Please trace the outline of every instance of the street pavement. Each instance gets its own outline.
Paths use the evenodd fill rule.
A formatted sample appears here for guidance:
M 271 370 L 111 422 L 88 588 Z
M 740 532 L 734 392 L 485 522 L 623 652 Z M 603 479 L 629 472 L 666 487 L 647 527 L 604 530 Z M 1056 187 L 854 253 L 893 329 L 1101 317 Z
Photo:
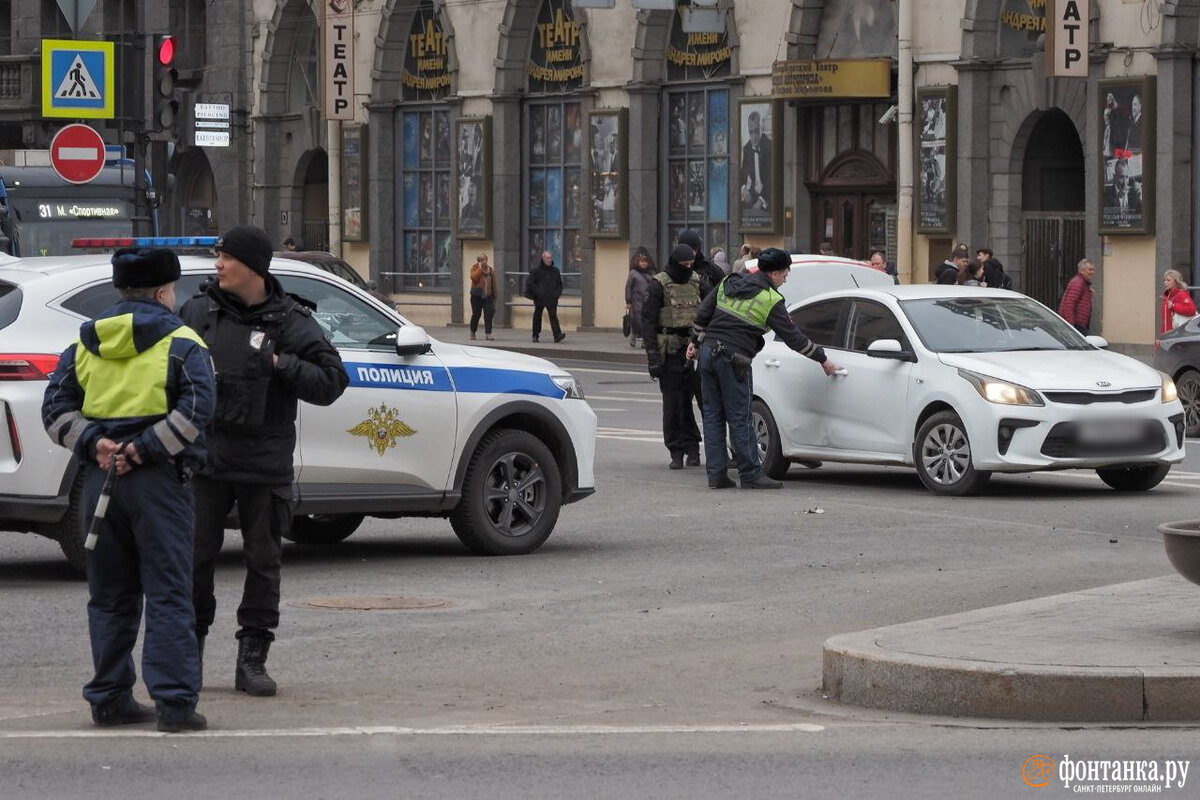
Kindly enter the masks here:
M 853 705 L 924 714 L 1052 721 L 1157 721 L 1200 720 L 1200 637 L 1190 616 L 1177 613 L 1188 606 L 1198 590 L 1178 576 L 1103 587 L 832 637 L 824 645 L 823 690 L 829 698 Z M 612 331 L 569 332 L 562 343 L 534 342 L 525 330 L 495 329 L 495 341 L 471 341 L 465 325 L 431 330 L 431 335 L 448 342 L 501 347 L 547 358 L 643 364 L 645 354 Z

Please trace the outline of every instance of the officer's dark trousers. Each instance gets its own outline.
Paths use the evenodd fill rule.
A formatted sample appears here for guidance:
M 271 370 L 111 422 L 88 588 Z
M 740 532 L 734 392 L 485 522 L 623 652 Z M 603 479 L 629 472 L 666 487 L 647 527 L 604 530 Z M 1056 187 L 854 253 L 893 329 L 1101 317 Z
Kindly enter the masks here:
M 279 621 L 281 538 L 290 528 L 292 511 L 291 485 L 280 486 L 223 481 L 199 475 L 194 480 L 196 503 L 196 527 L 193 595 L 196 613 L 196 633 L 205 637 L 215 618 L 216 603 L 214 591 L 215 562 L 224 540 L 224 522 L 236 500 L 243 542 L 243 555 L 246 571 L 242 600 L 237 613 L 239 627 L 238 638 L 248 635 L 260 636 L 272 641 Z
M 179 482 L 174 465 L 144 464 L 117 478 L 95 548 L 84 555 L 89 589 L 88 617 L 95 676 L 83 689 L 84 699 L 96 706 L 130 695 L 136 679 L 132 653 L 137 637 L 145 598 L 145 633 L 142 657 L 143 679 L 152 698 L 158 703 L 195 708 L 200 688 L 200 671 L 191 598 L 192 566 L 193 497 L 190 487 Z M 96 465 L 86 464 L 84 479 L 84 502 L 90 516 L 95 508 L 106 475 Z
M 751 420 L 752 374 L 748 368 L 745 381 L 738 379 L 728 358 L 715 354 L 712 346 L 704 346 L 700 354 L 700 372 L 705 402 L 703 412 L 706 469 L 709 480 L 718 480 L 727 474 L 728 456 L 725 432 L 728 426 L 730 442 L 736 458 L 741 481 L 745 484 L 762 476 L 763 472 Z
M 663 405 L 663 429 L 664 443 L 672 455 L 698 455 L 701 439 L 694 412 L 693 403 L 699 381 L 696 371 L 687 360 L 684 351 L 663 355 L 662 369 L 659 379 Z

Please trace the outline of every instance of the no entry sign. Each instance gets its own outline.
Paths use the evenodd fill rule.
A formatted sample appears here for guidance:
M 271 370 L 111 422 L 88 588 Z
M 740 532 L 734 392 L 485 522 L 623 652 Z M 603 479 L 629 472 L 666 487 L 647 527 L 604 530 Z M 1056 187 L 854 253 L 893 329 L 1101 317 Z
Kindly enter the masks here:
M 69 183 L 80 184 L 90 182 L 99 174 L 104 165 L 106 153 L 104 140 L 93 128 L 82 124 L 70 124 L 61 129 L 52 139 L 50 147 L 51 164 L 57 174 Z

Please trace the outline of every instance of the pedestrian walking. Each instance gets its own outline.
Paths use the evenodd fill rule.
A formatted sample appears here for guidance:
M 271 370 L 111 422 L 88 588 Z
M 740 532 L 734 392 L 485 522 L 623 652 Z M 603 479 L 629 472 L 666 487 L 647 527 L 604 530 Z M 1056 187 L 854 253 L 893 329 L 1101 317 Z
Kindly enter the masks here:
M 699 381 L 693 364 L 686 355 L 691 331 L 691 323 L 703 297 L 703 282 L 694 270 L 696 252 L 686 244 L 679 244 L 674 249 L 664 270 L 654 275 L 649 285 L 643 310 L 642 328 L 646 335 L 646 348 L 649 374 L 658 381 L 663 403 L 662 423 L 664 443 L 671 455 L 670 470 L 683 469 L 686 458 L 687 466 L 699 466 L 700 431 L 697 425 L 692 401 L 696 394 Z
M 481 252 L 469 272 L 470 287 L 469 291 L 471 308 L 470 329 L 470 340 L 476 340 L 479 320 L 482 313 L 484 321 L 484 331 L 486 340 L 493 340 L 492 332 L 495 309 L 496 288 L 495 269 L 489 264 L 487 255 Z
M 1090 259 L 1084 258 L 1077 264 L 1077 274 L 1071 278 L 1060 301 L 1058 312 L 1067 322 L 1071 324 L 1083 335 L 1089 335 L 1094 293 L 1093 285 L 1096 269 L 1094 264 Z
M 532 341 L 536 343 L 540 338 L 543 310 L 548 316 L 554 342 L 558 343 L 566 338 L 561 329 L 557 313 L 558 302 L 563 292 L 563 282 L 561 274 L 554 262 L 552 253 L 546 250 L 531 268 L 526 280 L 524 296 L 533 301 L 534 306 L 532 322 Z
M 224 540 L 224 522 L 236 502 L 246 573 L 237 619 L 238 650 L 234 687 L 253 696 L 274 696 L 277 686 L 264 667 L 279 623 L 281 539 L 290 530 L 293 508 L 293 458 L 298 400 L 327 407 L 340 396 L 350 381 L 339 355 L 312 316 L 313 305 L 286 293 L 276 277 L 270 274 L 271 244 L 264 230 L 240 225 L 225 232 L 216 242 L 216 276 L 181 308 L 181 316 L 209 345 L 217 376 L 216 407 L 207 433 L 210 448 L 206 462 L 194 480 L 196 517 L 193 593 L 199 651 L 202 659 L 205 639 L 215 619 L 215 562 Z
M 705 453 L 709 487 L 713 489 L 731 488 L 736 485 L 727 475 L 728 460 L 727 425 L 743 489 L 777 489 L 783 485 L 764 474 L 751 421 L 751 400 L 753 393 L 752 358 L 763 346 L 765 332 L 774 331 L 778 340 L 797 352 L 820 363 L 825 374 L 832 377 L 838 368 L 821 347 L 812 342 L 795 326 L 787 312 L 785 300 L 778 290 L 786 281 L 790 272 L 791 254 L 776 248 L 767 248 L 759 255 L 757 272 L 729 276 L 701 303 L 693 323 L 694 335 L 687 352 L 688 359 L 698 356 L 704 398 L 703 415 Z
M 650 253 L 645 247 L 639 247 L 632 257 L 625 287 L 625 306 L 630 328 L 629 339 L 630 346 L 635 348 L 643 346 L 642 312 L 647 292 L 654 275 L 657 271 Z
M 751 245 L 744 243 L 739 250 L 738 256 L 733 263 L 731 269 L 731 273 L 741 273 L 744 269 L 745 262 L 751 258 Z
M 1166 271 L 1163 277 L 1164 289 L 1161 307 L 1161 333 L 1165 333 L 1184 324 L 1197 314 L 1197 308 L 1180 271 L 1172 269 Z
M 84 553 L 88 585 L 88 627 L 95 673 L 82 691 L 97 726 L 111 726 L 156 721 L 160 732 L 202 731 L 208 723 L 196 710 L 201 684 L 201 671 L 191 603 L 194 501 L 188 478 L 206 457 L 204 430 L 215 406 L 212 362 L 200 336 L 172 312 L 181 265 L 173 250 L 124 248 L 114 253 L 112 282 L 122 296 L 115 305 L 80 326 L 79 340 L 64 351 L 46 389 L 42 410 L 43 421 L 52 441 L 76 454 L 83 474 L 84 507 L 89 518 L 101 517 L 93 547 Z M 156 708 L 141 706 L 132 695 L 136 674 L 133 655 L 144 604 L 146 621 L 141 674 Z M 109 494 L 105 507 L 97 507 L 105 485 Z

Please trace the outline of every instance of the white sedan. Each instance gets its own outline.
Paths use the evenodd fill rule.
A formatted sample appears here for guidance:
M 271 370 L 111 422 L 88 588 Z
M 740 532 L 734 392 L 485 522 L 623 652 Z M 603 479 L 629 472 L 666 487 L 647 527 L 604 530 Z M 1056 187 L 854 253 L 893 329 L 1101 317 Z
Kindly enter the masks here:
M 1087 468 L 1117 490 L 1140 491 L 1155 487 L 1184 456 L 1184 413 L 1171 378 L 1132 358 L 1107 351 L 1102 337 L 1085 337 L 1043 305 L 1016 292 L 960 286 L 910 285 L 866 287 L 825 293 L 791 306 L 791 317 L 846 373 L 829 378 L 816 363 L 797 354 L 770 336 L 753 363 L 754 425 L 766 473 L 781 478 L 792 462 L 832 461 L 914 466 L 925 486 L 936 494 L 963 495 L 979 489 L 993 473 Z

